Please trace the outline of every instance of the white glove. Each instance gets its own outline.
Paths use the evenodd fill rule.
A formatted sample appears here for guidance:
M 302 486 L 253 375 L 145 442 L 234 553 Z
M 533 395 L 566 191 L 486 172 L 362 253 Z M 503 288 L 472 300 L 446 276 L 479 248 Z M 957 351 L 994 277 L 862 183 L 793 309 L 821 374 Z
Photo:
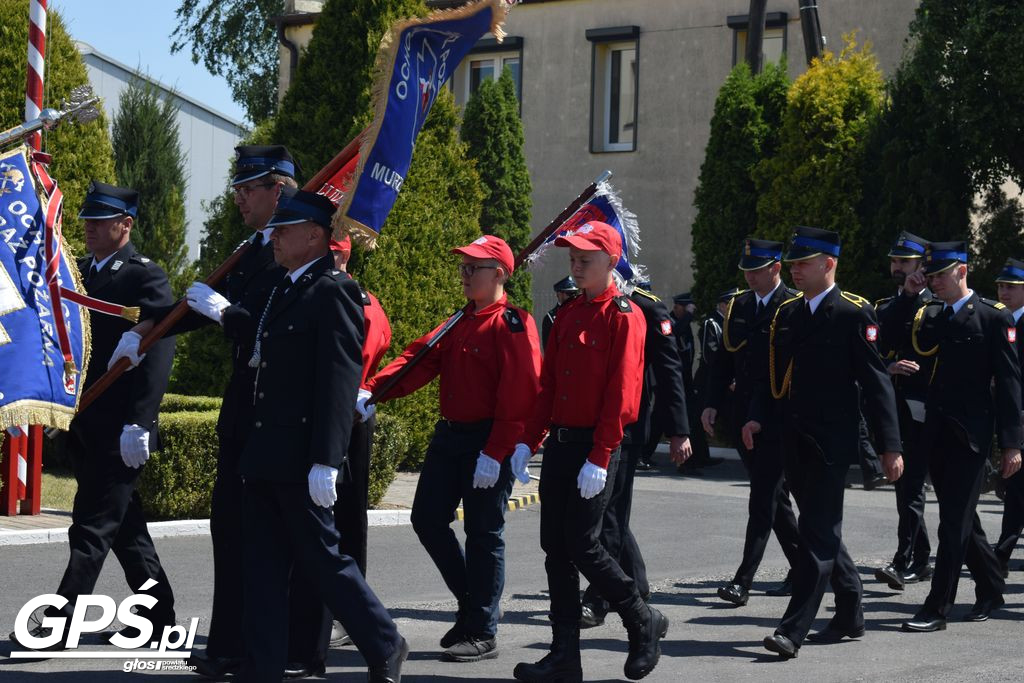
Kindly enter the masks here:
M 230 302 L 223 296 L 204 283 L 195 281 L 186 292 L 186 299 L 189 307 L 198 313 L 220 323 L 224 309 L 230 306 Z
M 487 455 L 481 451 L 478 458 L 473 480 L 473 488 L 492 488 L 496 483 L 500 473 L 501 464 L 496 460 Z
M 336 485 L 338 473 L 336 468 L 320 464 L 314 464 L 308 475 L 308 483 L 310 496 L 314 503 L 325 508 L 332 508 L 337 499 Z
M 133 424 L 124 426 L 120 439 L 120 451 L 122 459 L 125 465 L 131 468 L 139 468 L 149 459 L 149 431 L 138 425 Z
M 356 410 L 360 417 L 360 421 L 365 422 L 376 413 L 376 404 L 371 404 L 367 405 L 367 401 L 371 397 L 372 393 L 365 389 L 359 388 L 357 396 Z
M 530 479 L 527 469 L 527 465 L 533 455 L 527 445 L 523 443 L 518 443 L 515 447 L 514 451 L 511 457 L 511 468 L 514 475 L 519 482 L 525 484 L 529 483 Z
M 584 499 L 588 499 L 592 498 L 601 492 L 605 487 L 607 478 L 607 470 L 592 463 L 588 460 L 581 469 L 577 478 L 577 482 L 581 497 Z
M 122 335 L 116 347 L 108 362 L 108 370 L 121 358 L 127 358 L 130 363 L 129 369 L 137 367 L 141 362 L 145 358 L 146 354 L 139 355 L 138 350 L 142 338 L 137 332 L 129 331 Z

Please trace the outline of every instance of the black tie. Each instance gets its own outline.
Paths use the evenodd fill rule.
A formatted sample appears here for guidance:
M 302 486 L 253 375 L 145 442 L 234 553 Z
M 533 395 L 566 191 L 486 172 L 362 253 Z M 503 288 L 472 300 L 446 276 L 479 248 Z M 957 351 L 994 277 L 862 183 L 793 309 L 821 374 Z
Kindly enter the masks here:
M 765 309 L 765 305 L 762 300 L 758 300 L 756 310 L 756 316 L 759 317 L 762 315 Z
M 95 262 L 90 266 L 86 283 L 87 285 L 92 282 L 95 278 L 97 274 L 97 268 Z
M 949 320 L 953 317 L 954 313 L 954 309 L 951 305 L 947 305 L 943 310 L 941 314 L 942 319 Z

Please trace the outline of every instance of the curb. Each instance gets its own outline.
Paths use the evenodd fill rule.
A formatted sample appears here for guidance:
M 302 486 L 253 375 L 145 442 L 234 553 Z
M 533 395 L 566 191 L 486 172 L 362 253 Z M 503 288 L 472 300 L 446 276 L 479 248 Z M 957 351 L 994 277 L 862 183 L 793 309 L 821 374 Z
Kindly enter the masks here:
M 531 493 L 518 496 L 510 497 L 507 504 L 507 511 L 515 511 L 526 507 L 532 505 L 541 503 L 539 493 Z M 464 517 L 464 512 L 461 506 L 456 511 L 456 520 L 463 521 Z

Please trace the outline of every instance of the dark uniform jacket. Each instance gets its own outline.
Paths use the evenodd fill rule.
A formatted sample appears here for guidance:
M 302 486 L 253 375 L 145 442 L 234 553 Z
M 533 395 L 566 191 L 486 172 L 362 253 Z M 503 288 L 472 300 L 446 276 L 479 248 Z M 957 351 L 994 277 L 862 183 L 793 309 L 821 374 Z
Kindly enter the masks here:
M 1001 303 L 981 298 L 975 292 L 951 318 L 943 312 L 944 302 L 936 301 L 918 309 L 913 318 L 912 342 L 917 352 L 925 356 L 935 356 L 935 366 L 928 386 L 923 446 L 929 450 L 941 433 L 940 426 L 947 425 L 968 449 L 984 457 L 988 456 L 995 422 L 999 445 L 1003 448 L 1019 448 L 1021 444 L 1021 374 L 1015 340 L 1017 328 L 1010 313 Z
M 541 348 L 546 347 L 548 337 L 561 304 L 555 304 L 545 315 L 542 321 L 541 336 Z
M 784 446 L 788 452 L 799 443 L 818 453 L 827 464 L 857 463 L 859 455 L 860 394 L 864 394 L 864 406 L 880 451 L 900 452 L 902 448 L 896 413 L 894 389 L 876 347 L 878 328 L 873 308 L 867 301 L 855 295 L 843 292 L 836 285 L 825 295 L 812 316 L 802 295 L 786 300 L 777 309 L 770 329 L 768 354 L 769 374 L 767 383 L 760 380 L 751 409 L 751 417 L 763 425 L 771 408 L 771 398 L 780 401 Z
M 246 324 L 237 320 L 232 325 L 229 321 L 233 318 L 247 319 L 250 315 L 260 316 L 271 290 L 283 277 L 286 271 L 274 261 L 272 245 L 268 242 L 257 248 L 248 248 L 236 265 L 221 282 L 216 289 L 233 304 L 223 314 L 225 332 L 232 343 L 231 355 L 232 373 L 224 393 L 217 428 L 220 440 L 244 441 L 251 431 L 252 391 L 256 371 L 247 365 L 252 355 L 254 340 L 252 335 L 232 334 L 228 330 L 239 331 Z M 173 327 L 168 335 L 180 334 L 213 324 L 211 319 L 191 310 Z M 161 319 L 173 308 L 173 304 L 142 312 L 144 317 Z M 256 238 L 263 238 L 258 232 Z
M 173 359 L 175 342 L 173 338 L 161 340 L 151 347 L 138 367 L 120 377 L 89 406 L 75 416 L 70 428 L 93 450 L 120 453 L 120 435 L 125 425 L 136 424 L 150 430 L 150 446 L 154 450 L 158 449 L 157 422 L 160 402 L 167 387 Z M 91 279 L 88 274 L 92 261 L 91 256 L 79 260 L 78 265 L 85 281 L 85 290 L 89 296 L 125 306 L 147 307 L 168 305 L 173 299 L 166 274 L 157 264 L 137 253 L 129 243 L 112 255 L 101 270 Z M 106 372 L 108 362 L 121 336 L 134 325 L 124 318 L 92 312 L 90 316 L 91 353 L 82 390 L 86 390 Z
M 631 444 L 646 444 L 650 437 L 650 418 L 652 409 L 657 412 L 662 431 L 671 436 L 688 436 L 690 432 L 686 409 L 685 388 L 682 375 L 683 370 L 668 309 L 659 298 L 637 287 L 629 298 L 643 312 L 647 325 L 644 354 L 644 374 L 638 420 L 628 428 Z
M 339 468 L 346 457 L 361 378 L 364 326 L 362 296 L 358 283 L 336 268 L 328 254 L 314 262 L 293 285 L 286 276 L 274 296 L 261 332 L 261 355 L 254 386 L 250 387 L 249 400 L 253 405 L 253 428 L 242 454 L 240 473 L 244 476 L 285 483 L 305 483 L 312 464 L 321 464 Z M 262 311 L 224 323 L 226 328 L 237 322 L 241 327 L 230 331 L 234 335 L 250 334 L 254 340 Z
M 912 375 L 895 375 L 892 379 L 896 389 L 897 399 L 901 401 L 910 400 L 925 401 L 929 379 L 932 373 L 935 358 L 923 356 L 915 351 L 911 339 L 913 316 L 917 309 L 932 301 L 932 295 L 927 289 L 914 296 L 901 294 L 876 301 L 875 306 L 880 328 L 878 348 L 880 353 L 888 365 L 901 359 L 915 361 L 921 369 Z
M 797 296 L 797 292 L 780 283 L 770 297 L 761 313 L 757 315 L 757 295 L 751 290 L 742 291 L 731 300 L 722 324 L 721 347 L 715 355 L 710 371 L 707 392 L 707 405 L 720 413 L 730 402 L 729 386 L 735 381 L 735 389 L 732 395 L 733 418 L 731 423 L 735 429 L 741 428 L 749 418 L 749 410 L 758 378 L 767 378 L 768 366 L 769 331 L 774 314 L 782 302 Z M 772 419 L 762 425 L 765 430 L 771 429 Z
M 683 369 L 684 384 L 688 387 L 692 386 L 693 372 L 693 366 L 695 358 L 695 348 L 693 332 L 691 326 L 693 315 L 687 312 L 680 318 L 676 318 L 674 314 L 670 313 L 673 323 L 673 332 Z

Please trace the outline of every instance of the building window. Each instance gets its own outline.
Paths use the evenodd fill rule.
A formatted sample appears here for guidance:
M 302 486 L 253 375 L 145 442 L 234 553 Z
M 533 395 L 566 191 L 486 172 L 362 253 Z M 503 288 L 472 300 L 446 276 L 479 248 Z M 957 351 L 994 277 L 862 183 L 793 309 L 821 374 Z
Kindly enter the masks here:
M 509 70 L 514 81 L 517 98 L 522 101 L 522 77 L 523 41 L 521 37 L 509 36 L 500 45 L 494 38 L 484 38 L 479 41 L 457 68 L 449 83 L 459 107 L 464 105 L 486 79 L 497 80 L 505 69 Z
M 592 66 L 591 131 L 591 152 L 615 152 L 634 151 L 636 147 L 638 96 L 638 46 L 639 27 L 626 27 L 588 30 L 586 36 L 593 44 Z
M 766 14 L 766 19 L 762 47 L 763 63 L 777 63 L 786 52 L 788 14 L 784 12 L 771 12 Z M 727 17 L 727 24 L 733 31 L 733 66 L 745 60 L 749 24 L 748 15 L 735 15 Z

